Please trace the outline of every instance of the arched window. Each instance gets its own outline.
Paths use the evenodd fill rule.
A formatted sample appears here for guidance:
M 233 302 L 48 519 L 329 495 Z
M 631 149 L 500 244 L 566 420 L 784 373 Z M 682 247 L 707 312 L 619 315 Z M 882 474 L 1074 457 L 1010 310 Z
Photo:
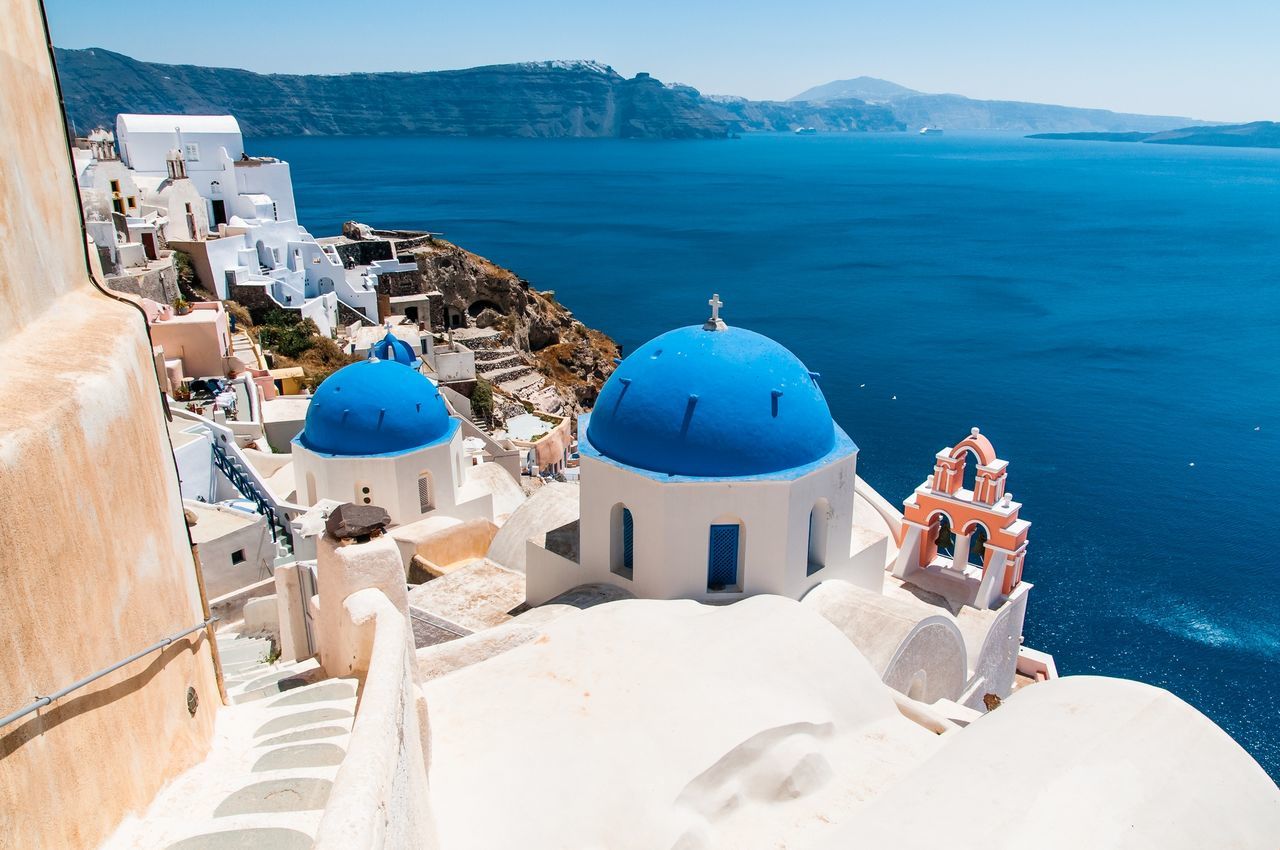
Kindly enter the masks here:
M 811 511 L 809 517 L 808 540 L 808 558 L 807 575 L 812 575 L 825 567 L 827 561 L 829 517 L 830 511 L 829 502 L 825 499 L 818 499 Z
M 722 520 L 711 525 L 709 529 L 708 548 L 708 571 L 707 588 L 708 592 L 740 592 L 742 588 L 743 573 L 742 566 L 745 544 L 742 521 Z
M 420 512 L 426 514 L 435 508 L 432 476 L 430 472 L 422 472 L 418 479 L 418 492 Z
M 634 579 L 634 521 L 632 513 L 628 508 L 619 503 L 614 506 L 611 512 L 610 555 L 611 571 L 615 574 L 630 580 Z
M 986 545 L 989 540 L 989 532 L 983 523 L 976 522 L 969 525 L 968 532 L 970 536 L 969 548 L 967 556 L 967 563 L 977 566 L 985 566 Z
M 273 253 L 265 244 L 261 239 L 256 242 L 256 250 L 260 267 L 263 272 L 274 268 L 275 262 Z
M 950 518 L 945 513 L 941 513 L 937 515 L 938 521 L 938 530 L 934 539 L 935 545 L 939 554 L 948 557 L 953 556 L 955 541 L 955 535 L 952 529 Z
M 964 462 L 963 473 L 961 485 L 963 489 L 968 490 L 971 494 L 976 492 L 977 471 L 981 461 L 976 452 L 967 449 L 961 456 Z

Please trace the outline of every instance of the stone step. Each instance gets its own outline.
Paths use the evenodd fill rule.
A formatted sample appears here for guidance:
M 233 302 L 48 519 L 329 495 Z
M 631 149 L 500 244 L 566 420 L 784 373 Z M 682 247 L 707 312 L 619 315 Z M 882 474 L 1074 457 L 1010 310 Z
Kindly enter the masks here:
M 533 369 L 526 365 L 520 365 L 518 366 L 506 368 L 489 373 L 487 376 L 492 382 L 501 384 L 533 373 Z
M 475 359 L 477 363 L 494 361 L 510 357 L 515 357 L 519 356 L 518 352 L 513 348 L 509 346 L 502 346 L 493 348 L 480 350 L 475 353 Z
M 520 357 L 512 357 L 496 361 L 477 364 L 477 370 L 481 375 L 486 376 L 496 372 L 501 371 L 515 367 L 527 367 L 528 365 Z
M 347 750 L 357 697 L 357 681 L 349 678 L 320 680 L 271 693 L 272 678 L 318 669 L 313 659 L 293 665 L 259 665 L 257 679 L 245 682 L 254 698 L 245 704 L 237 700 L 219 712 L 212 749 L 205 761 L 182 774 L 162 790 L 142 817 L 128 821 L 103 846 L 109 850 L 128 847 L 171 848 L 182 850 L 230 850 L 234 848 L 310 848 L 333 782 Z M 243 659 L 268 641 L 225 633 L 218 635 L 219 648 Z M 252 674 L 253 662 L 241 660 L 236 663 L 248 665 Z

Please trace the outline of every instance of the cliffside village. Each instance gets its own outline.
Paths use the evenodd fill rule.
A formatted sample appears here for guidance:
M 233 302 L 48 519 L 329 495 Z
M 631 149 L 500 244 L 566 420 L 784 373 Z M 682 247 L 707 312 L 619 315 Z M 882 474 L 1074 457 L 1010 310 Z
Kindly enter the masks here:
M 732 324 L 732 294 L 690 302 L 684 322 L 619 359 L 615 345 L 512 274 L 431 235 L 348 225 L 341 236 L 315 239 L 298 223 L 288 163 L 248 153 L 232 116 L 128 115 L 71 146 L 84 230 L 60 181 L 33 166 L 65 155 L 38 17 L 19 2 L 0 46 L 23 76 L 0 95 L 0 115 L 37 114 L 21 147 L 0 138 L 0 154 L 36 174 L 27 193 L 0 183 L 0 223 L 45 217 L 46 265 L 0 252 L 0 280 L 15 281 L 12 298 L 56 302 L 64 321 L 101 343 L 54 376 L 75 392 L 43 393 L 20 374 L 0 375 L 5 480 L 44 510 L 45 530 L 6 536 L 3 626 L 13 644 L 43 642 L 0 676 L 0 840 L 19 846 L 192 847 L 697 848 L 903 846 L 1100 846 L 1267 846 L 1280 831 L 1280 794 L 1253 759 L 1194 709 L 1157 687 L 1102 677 L 1059 677 L 1053 657 L 1022 641 L 1036 563 L 1028 556 L 1031 525 L 1010 488 L 1010 466 L 977 426 L 920 460 L 921 485 L 891 502 L 857 475 L 858 444 L 832 417 L 817 374 L 776 341 Z M 37 309 L 7 311 L 3 355 L 32 351 L 45 339 Z M 81 530 L 90 514 L 97 530 L 54 552 L 63 525 Z M 308 345 L 331 351 L 327 360 L 306 359 Z

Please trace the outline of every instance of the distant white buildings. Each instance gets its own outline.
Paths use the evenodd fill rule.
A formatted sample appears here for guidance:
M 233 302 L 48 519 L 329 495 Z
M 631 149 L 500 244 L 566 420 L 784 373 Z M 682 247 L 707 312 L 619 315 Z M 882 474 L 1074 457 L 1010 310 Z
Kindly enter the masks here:
M 116 123 L 116 136 L 122 162 L 140 176 L 160 178 L 169 177 L 169 164 L 176 156 L 185 164 L 186 174 L 207 204 L 208 219 L 214 229 L 237 216 L 245 220 L 295 221 L 297 217 L 289 163 L 271 157 L 249 157 L 245 152 L 243 138 L 237 121 L 233 116 L 167 115 L 120 114 Z
M 313 320 L 322 334 L 332 337 L 339 324 L 339 303 L 371 321 L 378 321 L 377 274 L 347 268 L 332 246 L 320 244 L 298 223 L 289 164 L 276 158 L 248 156 L 236 118 L 232 116 L 154 115 L 120 114 L 114 135 L 100 128 L 76 146 L 76 167 L 89 234 L 97 245 L 109 285 L 165 303 L 178 297 L 171 247 L 190 255 L 198 279 L 221 299 L 235 300 L 254 310 L 282 308 Z

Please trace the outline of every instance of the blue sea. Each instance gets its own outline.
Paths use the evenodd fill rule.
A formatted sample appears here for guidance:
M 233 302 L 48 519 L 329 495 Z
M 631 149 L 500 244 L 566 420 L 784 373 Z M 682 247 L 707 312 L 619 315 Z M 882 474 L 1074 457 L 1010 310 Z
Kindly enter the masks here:
M 726 321 L 769 334 L 817 371 L 835 417 L 861 447 L 858 471 L 891 501 L 899 502 L 931 472 L 933 454 L 979 425 L 1009 464 L 1009 488 L 1032 524 L 1025 578 L 1034 583 L 1025 642 L 1055 655 L 1061 673 L 1125 676 L 1168 688 L 1222 725 L 1276 777 L 1280 776 L 1280 598 L 1276 551 L 1280 528 L 1280 151 L 1027 140 L 1010 134 L 753 136 L 727 142 L 320 138 L 260 140 L 249 147 L 291 161 L 301 220 L 316 236 L 335 233 L 346 218 L 386 227 L 429 229 L 520 274 L 630 349 L 672 326 L 703 321 L 711 292 L 721 293 Z

